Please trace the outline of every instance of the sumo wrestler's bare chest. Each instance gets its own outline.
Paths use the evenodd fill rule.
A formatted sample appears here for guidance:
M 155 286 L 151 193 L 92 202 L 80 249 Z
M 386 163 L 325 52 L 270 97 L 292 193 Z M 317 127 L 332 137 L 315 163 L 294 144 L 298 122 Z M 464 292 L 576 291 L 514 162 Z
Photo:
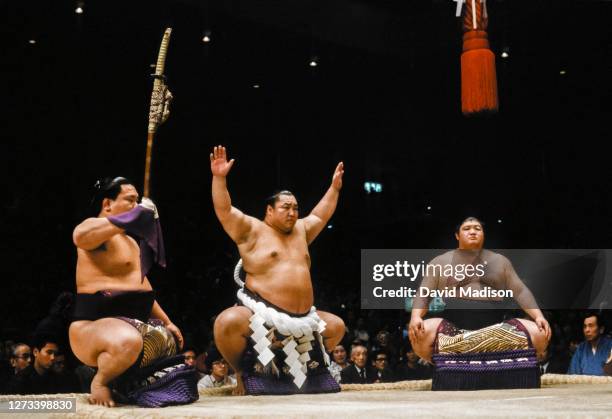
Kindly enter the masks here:
M 121 271 L 128 272 L 139 266 L 140 249 L 135 240 L 126 235 L 118 235 L 113 237 L 96 250 L 94 256 L 99 267 L 104 270 L 113 271 Z
M 291 235 L 283 236 L 276 234 L 266 234 L 259 238 L 249 258 L 253 263 L 260 264 L 271 264 L 285 262 L 289 261 L 300 264 L 306 263 L 310 267 L 310 257 L 307 244 L 305 238 L 296 233 Z

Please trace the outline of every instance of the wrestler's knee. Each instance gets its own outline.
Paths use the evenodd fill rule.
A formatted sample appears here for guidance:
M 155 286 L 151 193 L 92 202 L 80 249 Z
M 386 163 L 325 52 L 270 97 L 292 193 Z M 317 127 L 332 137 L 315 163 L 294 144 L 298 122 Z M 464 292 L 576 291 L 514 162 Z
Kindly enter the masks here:
M 413 350 L 419 357 L 428 361 L 431 361 L 434 343 L 439 325 L 444 320 L 441 318 L 431 318 L 423 321 L 423 332 L 414 337 L 409 332 L 409 339 Z
M 92 366 L 97 366 L 98 358 L 102 353 L 106 353 L 125 361 L 132 361 L 136 359 L 142 350 L 143 344 L 142 336 L 135 328 L 119 319 L 106 318 L 95 321 L 73 325 L 69 328 L 69 336 L 72 349 L 77 358 L 87 365 Z
M 227 309 L 220 313 L 217 317 L 214 324 L 214 336 L 221 336 L 238 332 L 236 331 L 243 332 L 248 331 L 249 319 L 252 315 L 252 313 L 248 308 L 241 306 L 235 306 Z
M 440 324 L 444 319 L 442 318 L 431 318 L 424 320 L 424 323 L 425 333 L 430 336 L 435 336 L 435 335 Z
M 337 337 L 341 339 L 344 335 L 346 331 L 345 323 L 341 318 L 331 313 L 318 311 L 318 314 L 320 318 L 326 322 L 326 328 L 323 334 L 329 336 Z
M 539 358 L 543 357 L 546 350 L 549 342 L 547 338 L 544 330 L 540 330 L 536 324 L 533 321 L 524 319 L 518 319 L 525 327 L 529 333 L 532 344 Z

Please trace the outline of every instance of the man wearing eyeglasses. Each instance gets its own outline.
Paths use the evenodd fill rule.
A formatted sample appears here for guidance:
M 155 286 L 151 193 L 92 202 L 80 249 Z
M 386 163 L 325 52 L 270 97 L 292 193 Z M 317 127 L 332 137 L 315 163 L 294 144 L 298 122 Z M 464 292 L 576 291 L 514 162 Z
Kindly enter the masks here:
M 221 356 L 217 350 L 213 349 L 209 351 L 206 361 L 207 369 L 212 373 L 205 376 L 198 381 L 198 390 L 209 388 L 213 388 L 228 385 L 236 385 L 236 379 L 228 374 L 228 364 Z
M 373 365 L 376 371 L 374 382 L 379 383 L 387 383 L 395 381 L 395 377 L 393 371 L 390 369 L 389 364 L 388 354 L 383 351 L 377 351 L 374 355 Z
M 11 355 L 10 362 L 15 374 L 17 374 L 21 371 L 28 367 L 31 363 L 32 355 L 30 347 L 24 343 L 19 343 L 11 346 Z
M 56 356 L 59 352 L 59 348 L 55 338 L 51 336 L 37 336 L 32 346 L 33 350 L 34 362 L 17 373 L 8 385 L 8 394 L 50 394 L 57 393 L 59 386 L 59 381 L 57 376 L 52 369 Z M 23 353 L 23 358 L 30 358 L 30 353 Z

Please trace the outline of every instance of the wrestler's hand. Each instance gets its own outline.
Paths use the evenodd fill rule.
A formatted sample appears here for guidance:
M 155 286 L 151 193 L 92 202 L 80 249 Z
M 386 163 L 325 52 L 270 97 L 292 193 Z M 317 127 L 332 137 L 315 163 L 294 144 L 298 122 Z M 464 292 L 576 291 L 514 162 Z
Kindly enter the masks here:
M 220 145 L 215 147 L 210 155 L 211 167 L 211 171 L 214 176 L 226 177 L 232 167 L 234 163 L 234 159 L 227 161 L 227 155 L 226 148 Z
M 332 180 L 332 187 L 337 190 L 339 191 L 342 187 L 342 179 L 344 172 L 344 167 L 343 162 L 340 162 L 337 166 L 334 173 Z
M 418 316 L 415 316 L 411 318 L 408 328 L 408 333 L 410 341 L 413 342 L 418 343 L 418 342 L 424 333 L 424 322 L 422 318 Z
M 159 216 L 158 211 L 156 206 L 151 199 L 147 198 L 148 197 L 143 197 L 140 204 L 141 206 L 154 212 L 154 218 L 158 220 Z
M 175 337 L 179 345 L 179 350 L 182 350 L 184 344 L 184 340 L 182 335 L 181 332 L 177 326 L 170 322 L 170 323 L 166 324 L 165 326 Z
M 534 321 L 540 331 L 544 331 L 545 334 L 548 341 L 551 339 L 551 331 L 550 326 L 548 322 L 543 316 L 538 316 Z

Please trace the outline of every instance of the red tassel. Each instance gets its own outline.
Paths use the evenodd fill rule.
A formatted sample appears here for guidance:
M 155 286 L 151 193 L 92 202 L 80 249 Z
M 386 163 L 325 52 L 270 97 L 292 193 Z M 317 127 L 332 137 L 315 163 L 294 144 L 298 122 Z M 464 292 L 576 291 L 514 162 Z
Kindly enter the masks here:
M 495 56 L 490 49 L 486 30 L 488 25 L 488 16 L 486 6 L 486 0 L 465 0 L 465 4 L 463 19 L 463 52 L 461 57 L 462 101 L 462 111 L 464 115 L 471 115 L 479 113 L 486 113 L 497 112 L 498 108 L 497 83 L 495 65 Z
M 473 30 L 464 33 L 463 40 L 463 52 L 461 56 L 462 104 L 462 111 L 464 115 L 469 115 L 482 112 L 497 112 L 498 108 L 497 82 L 496 77 L 495 60 L 495 56 L 489 48 L 489 44 L 486 31 L 480 30 Z

